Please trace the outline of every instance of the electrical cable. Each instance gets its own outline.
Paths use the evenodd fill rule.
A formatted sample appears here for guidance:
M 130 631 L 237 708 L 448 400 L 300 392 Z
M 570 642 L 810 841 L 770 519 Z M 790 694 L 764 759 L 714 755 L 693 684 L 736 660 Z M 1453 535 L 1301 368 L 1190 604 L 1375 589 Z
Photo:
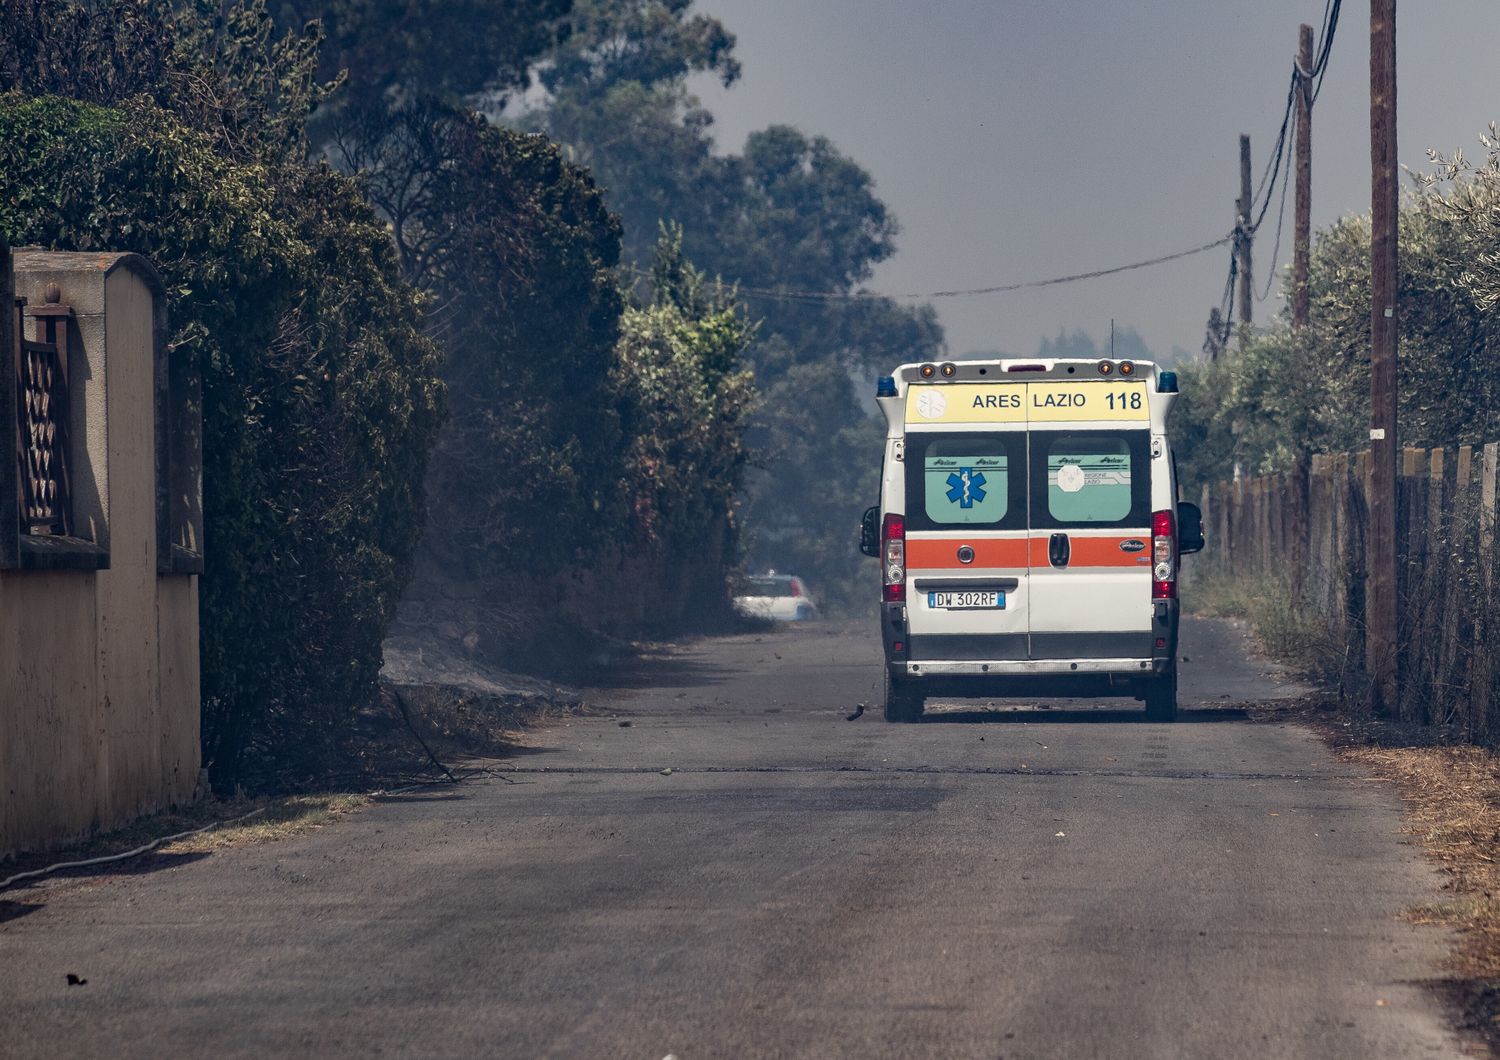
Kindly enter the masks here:
M 1260 210 L 1256 220 L 1248 229 L 1252 235 L 1257 231 L 1267 212 L 1271 201 L 1275 194 L 1275 184 L 1280 177 L 1289 131 L 1293 130 L 1297 95 L 1302 81 L 1316 79 L 1313 94 L 1314 103 L 1326 72 L 1336 29 L 1342 0 L 1325 0 L 1325 11 L 1320 44 L 1316 47 L 1317 57 L 1311 70 L 1303 71 L 1299 63 L 1294 60 L 1288 94 L 1280 129 L 1277 135 L 1272 158 L 1262 175 L 1261 180 L 1252 198 L 1251 209 L 1260 202 Z
M 1237 271 L 1237 254 L 1232 253 L 1226 282 L 1219 306 L 1216 312 L 1218 320 L 1216 325 L 1214 314 L 1211 313 L 1203 349 L 1213 358 L 1228 338 L 1233 326 L 1233 295 Z
M 1240 225 L 1233 232 L 1212 242 L 1174 253 L 1123 265 L 1058 277 L 977 288 L 894 294 L 865 291 L 822 291 L 760 287 L 738 285 L 731 288 L 738 294 L 754 298 L 798 302 L 856 302 L 876 299 L 921 300 L 978 296 L 1060 285 L 1108 276 L 1178 260 L 1238 241 L 1242 234 Z M 1259 203 L 1257 218 L 1243 229 L 1246 236 L 1253 236 L 1265 219 L 1278 181 L 1282 182 L 1276 244 L 1278 254 L 1284 220 L 1286 192 L 1285 151 L 1289 131 L 1293 130 L 1297 95 L 1302 79 L 1317 79 L 1313 94 L 1314 102 L 1325 75 L 1336 30 L 1342 0 L 1326 0 L 1319 52 L 1312 71 L 1305 71 L 1294 61 L 1283 117 L 1274 150 L 1248 207 L 1246 221 Z M 1225 297 L 1220 307 L 1227 326 L 1233 319 L 1233 287 L 1237 272 L 1237 259 L 1232 255 Z
M 1232 253 L 1225 288 L 1220 307 L 1221 318 L 1227 323 L 1232 322 L 1234 313 L 1234 294 L 1235 284 L 1238 277 L 1238 256 Z
M 1326 74 L 1328 62 L 1339 18 L 1341 0 L 1330 0 L 1325 6 L 1325 14 L 1322 44 L 1318 60 L 1314 64 L 1313 76 L 1318 79 L 1313 92 L 1313 102 L 1315 102 L 1321 90 L 1323 79 Z
M 81 868 L 121 861 L 149 852 L 162 844 L 197 835 L 226 825 L 238 823 L 266 812 L 263 806 L 238 817 L 214 822 L 203 827 L 158 838 L 126 852 L 82 860 L 58 863 L 44 868 L 18 873 L 0 881 L 0 892 L 22 881 L 41 878 L 66 869 Z
M 1272 161 L 1268 163 L 1247 208 L 1253 210 L 1254 204 L 1260 200 L 1262 192 L 1266 191 L 1268 180 L 1274 188 L 1274 178 L 1273 173 L 1279 170 L 1280 162 L 1292 116 L 1295 110 L 1295 103 L 1299 80 L 1299 74 L 1294 61 L 1286 103 L 1280 129 L 1277 135 Z M 1271 195 L 1266 194 L 1267 202 Z M 1257 225 L 1251 227 L 1252 233 Z
M 265 813 L 263 806 L 238 817 L 213 822 L 202 827 L 157 838 L 125 852 L 88 859 L 58 863 L 43 868 L 17 873 L 0 881 L 0 892 L 18 883 L 42 878 L 67 869 L 81 868 L 123 861 L 149 852 L 164 844 L 204 833 L 226 825 L 235 824 Z M 455 784 L 482 775 L 498 779 L 510 784 L 516 784 L 515 780 L 498 771 L 484 767 L 474 767 L 456 774 L 440 760 L 414 726 L 401 694 L 397 692 L 395 698 L 407 728 L 426 752 L 431 763 L 446 776 L 443 780 L 418 782 L 386 793 L 391 794 L 405 793 L 424 787 L 447 783 Z
M 1127 264 L 1064 276 L 977 288 L 916 293 L 885 294 L 879 292 L 857 291 L 851 292 L 819 291 L 740 286 L 731 288 L 737 293 L 756 297 L 794 301 L 831 302 L 855 302 L 875 299 L 924 300 L 994 294 L 1059 285 L 1107 276 L 1167 263 L 1202 253 L 1229 244 L 1235 237 L 1233 232 L 1208 243 L 1173 253 Z
M 1269 188 L 1262 184 L 1262 190 L 1266 191 L 1265 200 L 1254 223 L 1249 225 L 1249 234 L 1254 235 L 1258 230 L 1265 217 L 1274 194 L 1276 183 L 1282 176 L 1282 162 L 1286 158 L 1285 149 L 1289 130 L 1292 126 L 1295 113 L 1295 98 L 1298 88 L 1298 75 L 1294 69 L 1291 87 L 1289 91 L 1287 107 L 1277 139 L 1272 161 L 1268 169 L 1268 175 L 1273 174 Z M 1258 190 L 1252 202 L 1259 199 L 1261 190 Z
M 1291 170 L 1289 166 L 1281 175 L 1281 194 L 1278 208 L 1276 234 L 1271 259 L 1272 268 L 1267 271 L 1265 290 L 1256 296 L 1258 302 L 1265 302 L 1269 297 L 1276 278 L 1275 264 L 1279 258 L 1286 210 L 1287 191 L 1291 183 Z M 1297 124 L 1294 120 L 1293 126 L 1294 134 Z
M 87 859 L 57 863 L 43 868 L 17 873 L 0 881 L 0 892 L 25 881 L 43 878 L 64 870 L 90 867 L 127 860 L 149 852 L 164 844 L 198 835 L 225 826 L 235 824 L 265 813 L 267 808 L 262 807 L 240 816 L 214 822 L 199 828 L 160 837 L 125 852 Z M 488 776 L 514 785 L 516 780 L 498 771 L 483 767 L 475 767 L 456 774 L 438 762 L 446 777 L 440 780 L 418 782 L 401 788 L 390 790 L 385 794 L 402 794 L 424 787 L 459 783 L 477 776 Z
M 1279 254 L 1284 225 L 1287 190 L 1290 179 L 1291 160 L 1285 149 L 1290 135 L 1295 136 L 1298 94 L 1304 81 L 1315 81 L 1310 98 L 1315 102 L 1327 71 L 1338 22 L 1342 0 L 1325 0 L 1325 9 L 1316 58 L 1311 70 L 1305 70 L 1294 60 L 1286 104 L 1272 155 L 1249 205 L 1251 212 L 1259 204 L 1254 221 L 1246 226 L 1246 236 L 1255 236 L 1264 221 L 1272 201 L 1277 197 L 1276 184 L 1281 183 L 1275 243 L 1264 291 L 1256 294 L 1257 301 L 1267 301 L 1275 281 L 1275 262 Z M 1244 220 L 1249 221 L 1249 212 Z

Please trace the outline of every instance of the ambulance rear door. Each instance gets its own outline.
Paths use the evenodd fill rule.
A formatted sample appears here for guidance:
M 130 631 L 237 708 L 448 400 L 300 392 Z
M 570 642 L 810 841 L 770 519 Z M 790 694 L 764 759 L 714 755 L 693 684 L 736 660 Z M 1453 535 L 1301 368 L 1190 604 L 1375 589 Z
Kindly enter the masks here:
M 1029 389 L 1030 631 L 1029 657 L 1038 660 L 1149 658 L 1152 654 L 1151 491 L 1151 435 L 1146 381 L 1034 383 Z
M 1029 562 L 1024 385 L 913 386 L 908 407 L 904 460 L 909 659 L 962 661 L 1026 660 L 1028 649 L 1028 584 Z

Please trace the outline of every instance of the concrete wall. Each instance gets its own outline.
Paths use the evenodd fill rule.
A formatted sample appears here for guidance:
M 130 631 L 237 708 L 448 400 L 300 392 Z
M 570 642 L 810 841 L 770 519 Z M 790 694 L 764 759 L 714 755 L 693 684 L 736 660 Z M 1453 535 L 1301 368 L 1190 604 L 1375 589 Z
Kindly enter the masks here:
M 22 253 L 15 254 L 16 293 L 39 305 L 53 282 L 77 314 L 76 341 L 70 357 L 75 503 L 79 547 L 108 548 L 107 569 L 44 570 L 24 568 L 16 569 L 0 570 L 0 855 L 46 847 L 194 797 L 200 767 L 197 576 L 158 573 L 158 379 L 166 364 L 161 346 L 160 283 L 144 260 L 128 255 Z M 15 498 L 0 498 L 0 517 L 14 517 Z

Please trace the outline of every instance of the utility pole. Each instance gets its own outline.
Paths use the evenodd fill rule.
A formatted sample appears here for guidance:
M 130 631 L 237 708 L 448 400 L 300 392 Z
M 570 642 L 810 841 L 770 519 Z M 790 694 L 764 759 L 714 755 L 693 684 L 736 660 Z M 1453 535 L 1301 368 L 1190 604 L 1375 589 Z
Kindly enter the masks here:
M 1298 94 L 1296 116 L 1296 144 L 1295 225 L 1293 275 L 1293 328 L 1305 327 L 1309 321 L 1310 226 L 1311 222 L 1311 153 L 1312 83 L 1314 32 L 1310 25 L 1302 24 L 1299 31 L 1298 72 Z
M 1304 24 L 1299 27 L 1299 43 L 1296 66 L 1294 247 L 1292 278 L 1292 319 L 1294 336 L 1306 328 L 1310 318 L 1310 291 L 1309 287 L 1311 203 L 1311 123 L 1313 99 L 1314 31 L 1310 25 Z M 1293 590 L 1300 594 L 1305 586 L 1304 575 L 1309 549 L 1309 455 L 1299 448 L 1288 483 L 1288 511 L 1290 515 L 1290 561 Z
M 1250 137 L 1242 134 L 1240 138 L 1240 161 L 1241 195 L 1237 202 L 1236 248 L 1238 259 L 1239 287 L 1239 315 L 1241 327 L 1248 328 L 1252 321 L 1253 303 L 1251 212 L 1253 207 L 1251 181 Z
M 1369 705 L 1375 714 L 1390 715 L 1398 708 L 1396 503 L 1398 318 L 1397 313 L 1399 193 L 1398 189 L 1396 67 L 1396 0 L 1371 0 L 1370 80 L 1371 84 L 1372 237 L 1371 246 L 1371 462 L 1366 609 L 1367 668 L 1370 680 Z

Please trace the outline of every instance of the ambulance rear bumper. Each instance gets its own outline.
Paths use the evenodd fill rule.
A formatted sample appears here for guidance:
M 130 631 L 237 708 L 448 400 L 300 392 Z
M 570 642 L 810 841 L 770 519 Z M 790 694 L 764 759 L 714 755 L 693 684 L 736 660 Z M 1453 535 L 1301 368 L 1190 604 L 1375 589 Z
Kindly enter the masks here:
M 890 664 L 893 674 L 914 678 L 960 676 L 993 677 L 1016 675 L 1059 676 L 1081 674 L 1135 676 L 1148 675 L 1165 670 L 1171 660 L 1164 658 L 1093 658 L 1073 660 L 1054 659 L 978 661 L 953 661 L 931 660 Z

